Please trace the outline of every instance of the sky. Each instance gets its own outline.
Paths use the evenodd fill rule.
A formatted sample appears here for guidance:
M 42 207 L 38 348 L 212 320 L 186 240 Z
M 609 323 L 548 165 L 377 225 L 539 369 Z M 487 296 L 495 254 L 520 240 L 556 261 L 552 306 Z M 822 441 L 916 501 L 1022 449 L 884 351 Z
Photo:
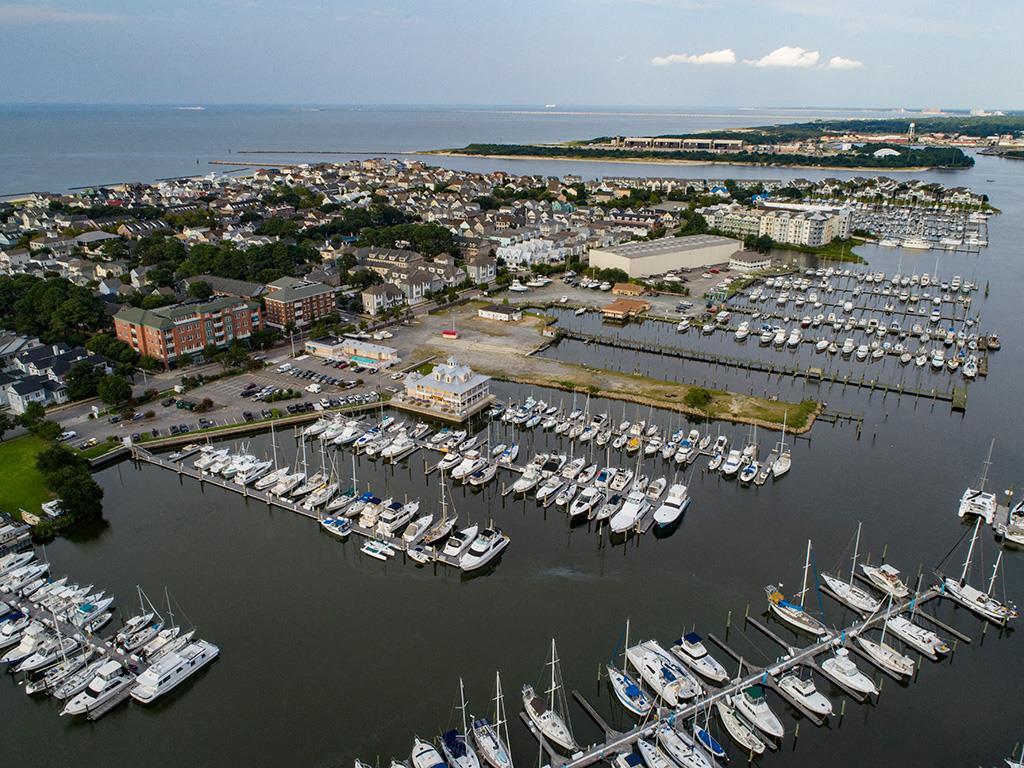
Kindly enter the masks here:
M 652 106 L 1024 108 L 1024 2 L 1013 0 L 443 0 L 53 0 L 0 2 L 0 102 L 195 104 L 422 104 Z

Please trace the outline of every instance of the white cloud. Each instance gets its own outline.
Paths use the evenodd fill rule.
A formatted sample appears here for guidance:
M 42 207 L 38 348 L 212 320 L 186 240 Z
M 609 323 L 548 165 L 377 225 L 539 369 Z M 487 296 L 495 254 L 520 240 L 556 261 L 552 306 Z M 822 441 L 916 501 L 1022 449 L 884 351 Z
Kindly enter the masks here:
M 834 55 L 828 62 L 826 66 L 827 69 L 836 70 L 843 70 L 856 69 L 862 67 L 863 63 L 857 60 Z
M 753 60 L 744 60 L 745 64 L 756 67 L 767 68 L 810 68 L 816 66 L 821 54 L 817 51 L 809 51 L 799 47 L 785 46 L 776 49 L 759 59 Z
M 730 48 L 698 54 L 672 54 L 654 57 L 650 62 L 656 66 L 666 66 L 674 64 L 715 65 L 733 65 L 736 61 L 736 55 Z
M 41 23 L 96 22 L 116 21 L 124 18 L 114 14 L 69 10 L 52 6 L 40 6 L 24 4 L 0 4 L 0 25 L 33 24 Z

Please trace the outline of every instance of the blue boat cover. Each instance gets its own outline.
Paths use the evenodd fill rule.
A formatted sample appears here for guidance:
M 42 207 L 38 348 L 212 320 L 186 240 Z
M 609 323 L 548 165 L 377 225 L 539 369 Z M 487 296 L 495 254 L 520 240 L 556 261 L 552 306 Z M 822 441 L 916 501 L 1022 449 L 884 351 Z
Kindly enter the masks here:
M 700 742 L 717 757 L 724 755 L 725 751 L 721 744 L 706 730 L 702 728 L 698 728 L 696 734 Z
M 456 730 L 453 729 L 446 732 L 442 735 L 442 740 L 444 744 L 453 757 L 463 757 L 466 753 L 466 747 L 464 737 L 459 734 Z
M 780 601 L 780 605 L 797 611 L 802 611 L 804 610 L 802 606 L 798 605 L 792 603 L 787 600 Z
M 694 644 L 702 642 L 702 637 L 695 632 L 690 632 L 685 635 L 684 638 L 689 644 Z
M 641 697 L 642 693 L 640 689 L 633 683 L 626 685 L 625 692 L 627 696 L 632 699 L 637 699 Z
M 627 765 L 632 766 L 638 766 L 642 765 L 642 760 L 641 756 L 634 752 L 632 752 L 626 756 L 626 761 Z

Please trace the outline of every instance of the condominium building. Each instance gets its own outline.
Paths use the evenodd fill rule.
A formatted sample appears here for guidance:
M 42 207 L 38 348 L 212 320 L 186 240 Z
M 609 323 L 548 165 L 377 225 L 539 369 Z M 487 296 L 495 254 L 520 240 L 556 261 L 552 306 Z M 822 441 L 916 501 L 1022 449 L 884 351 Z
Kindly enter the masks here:
M 232 341 L 248 339 L 253 332 L 263 328 L 263 316 L 259 302 L 229 297 L 222 297 L 207 301 L 190 302 L 149 310 L 133 307 L 124 307 L 114 317 L 115 331 L 118 339 L 128 344 L 142 355 L 148 355 L 167 364 L 174 362 L 182 355 L 202 352 L 207 345 L 226 348 Z
M 264 300 L 266 311 L 266 324 L 282 329 L 290 324 L 298 328 L 303 328 L 335 312 L 336 308 L 334 289 L 330 286 L 317 282 L 312 282 L 296 278 L 285 277 L 268 284 Z

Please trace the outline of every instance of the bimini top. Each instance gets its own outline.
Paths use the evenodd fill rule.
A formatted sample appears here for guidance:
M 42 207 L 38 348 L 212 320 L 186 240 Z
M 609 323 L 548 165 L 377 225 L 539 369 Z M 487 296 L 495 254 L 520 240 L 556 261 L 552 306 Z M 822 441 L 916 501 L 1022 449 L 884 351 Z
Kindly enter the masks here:
M 694 632 L 690 632 L 685 635 L 683 639 L 690 644 L 695 644 L 702 643 L 702 637 L 698 633 Z

